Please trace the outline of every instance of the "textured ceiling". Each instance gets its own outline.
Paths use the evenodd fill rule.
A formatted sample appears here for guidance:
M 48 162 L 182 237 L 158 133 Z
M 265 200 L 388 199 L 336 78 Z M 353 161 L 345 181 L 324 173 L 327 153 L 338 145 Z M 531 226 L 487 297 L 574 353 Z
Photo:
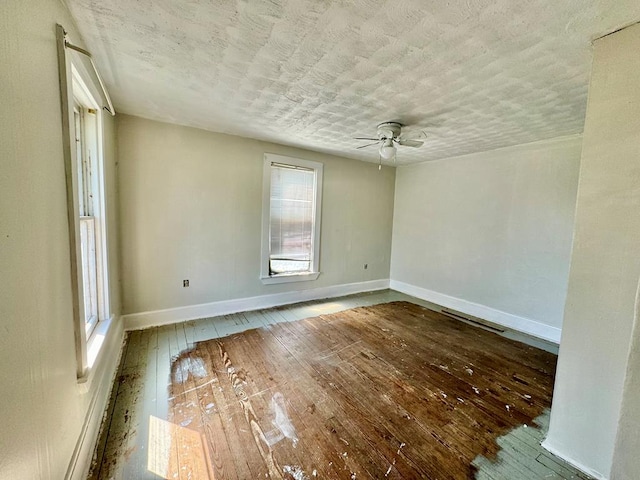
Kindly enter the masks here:
M 357 0 L 353 1 L 283 0 L 200 0 L 65 0 L 88 47 L 92 50 L 118 111 L 144 117 L 377 162 L 377 148 L 355 150 L 365 142 L 353 140 L 355 136 L 374 136 L 377 123 L 394 119 L 408 125 L 407 131 L 426 131 L 428 138 L 421 149 L 400 148 L 396 162 L 403 164 L 448 157 L 582 132 L 591 60 L 591 40 L 640 19 L 639 0 Z

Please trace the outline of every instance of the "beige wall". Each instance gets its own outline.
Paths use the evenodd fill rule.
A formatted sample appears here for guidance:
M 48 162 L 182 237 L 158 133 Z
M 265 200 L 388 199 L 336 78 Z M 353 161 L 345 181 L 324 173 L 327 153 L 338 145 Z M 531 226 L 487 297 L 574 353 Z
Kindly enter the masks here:
M 567 284 L 581 142 L 580 137 L 567 137 L 551 141 L 535 143 L 399 168 L 397 172 L 391 275 L 392 280 L 462 300 L 460 310 L 470 303 L 482 306 L 483 317 L 499 322 L 529 320 L 543 325 L 527 324 L 543 333 L 547 330 L 554 332 L 561 327 Z M 498 314 L 505 311 L 509 316 Z
M 67 10 L 57 1 L 36 1 L 4 0 L 0 6 L 0 101 L 2 108 L 0 123 L 0 362 L 0 479 L 60 479 L 64 477 L 100 382 L 93 382 L 87 391 L 77 384 L 71 293 L 70 258 L 68 232 L 55 26 L 58 21 L 69 31 L 73 40 L 81 43 Z M 109 141 L 107 176 L 110 186 L 115 185 L 113 147 L 113 122 L 108 118 L 105 127 Z M 115 242 L 112 246 L 112 277 L 116 284 L 111 296 L 113 313 L 119 314 L 117 287 L 117 250 Z M 116 196 L 111 188 L 108 195 L 110 208 Z M 116 365 L 114 357 L 101 367 Z M 113 230 L 115 218 L 108 224 Z M 109 231 L 110 236 L 115 240 L 115 232 Z
M 118 116 L 120 208 L 122 249 L 122 293 L 124 313 L 134 313 L 306 289 L 388 278 L 390 253 L 395 171 L 392 167 L 378 171 L 377 165 L 241 138 L 127 116 Z M 324 180 L 322 214 L 320 277 L 315 281 L 264 286 L 260 280 L 260 256 L 263 156 L 266 151 L 324 163 Z M 182 279 L 190 279 L 190 288 L 183 288 Z
M 571 269 L 550 426 L 545 446 L 607 478 L 610 474 L 625 379 L 629 362 L 630 339 L 636 310 L 636 295 L 640 273 L 640 83 L 637 76 L 640 71 L 640 24 L 597 40 L 594 44 L 594 56 L 584 134 Z M 636 466 L 635 475 L 617 478 L 639 478 L 637 451 L 627 452 Z M 637 409 L 639 398 L 630 397 L 628 408 Z

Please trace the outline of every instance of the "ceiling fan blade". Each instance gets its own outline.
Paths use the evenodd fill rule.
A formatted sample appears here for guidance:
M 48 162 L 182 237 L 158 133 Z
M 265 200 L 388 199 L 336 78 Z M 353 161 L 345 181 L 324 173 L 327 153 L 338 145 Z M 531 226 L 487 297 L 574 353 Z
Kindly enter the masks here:
M 356 149 L 360 149 L 374 145 L 378 144 L 379 142 L 380 141 L 376 141 L 376 142 L 364 145 L 357 147 L 356 148 Z
M 421 146 L 425 143 L 421 141 L 406 139 L 402 139 L 402 138 L 398 140 L 397 139 L 397 143 L 403 146 L 413 147 L 416 148 Z
M 375 141 L 379 141 L 379 138 L 361 137 L 354 137 L 354 139 L 359 140 L 366 140 Z
M 415 132 L 411 132 L 408 134 L 401 134 L 399 138 L 402 139 L 411 140 L 426 139 L 427 135 L 425 131 L 413 131 Z

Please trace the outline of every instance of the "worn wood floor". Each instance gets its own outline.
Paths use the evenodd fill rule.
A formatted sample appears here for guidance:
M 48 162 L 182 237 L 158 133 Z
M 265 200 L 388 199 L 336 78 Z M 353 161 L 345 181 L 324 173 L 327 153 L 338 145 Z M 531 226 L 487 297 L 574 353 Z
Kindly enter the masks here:
M 548 420 L 556 355 L 449 318 L 415 304 L 421 302 L 393 291 L 388 291 L 196 321 L 129 333 L 109 412 L 96 453 L 91 478 L 240 479 L 267 478 L 300 479 L 327 478 L 531 479 L 550 478 L 588 478 L 540 448 Z

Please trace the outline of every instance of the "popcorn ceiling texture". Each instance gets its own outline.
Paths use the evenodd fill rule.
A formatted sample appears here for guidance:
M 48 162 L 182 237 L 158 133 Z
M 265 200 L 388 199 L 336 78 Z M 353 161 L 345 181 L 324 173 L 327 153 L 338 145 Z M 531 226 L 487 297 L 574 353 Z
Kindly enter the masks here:
M 591 40 L 640 19 L 639 0 L 520 0 L 387 0 L 324 1 L 310 0 L 239 1 L 123 0 L 66 0 L 87 45 L 92 50 L 118 111 L 144 117 L 377 162 L 377 148 L 354 150 L 365 142 L 353 140 L 354 136 L 374 136 L 377 123 L 394 119 L 408 125 L 407 132 L 425 130 L 429 137 L 422 149 L 401 148 L 397 155 L 398 165 L 438 159 L 582 132 L 591 60 Z

